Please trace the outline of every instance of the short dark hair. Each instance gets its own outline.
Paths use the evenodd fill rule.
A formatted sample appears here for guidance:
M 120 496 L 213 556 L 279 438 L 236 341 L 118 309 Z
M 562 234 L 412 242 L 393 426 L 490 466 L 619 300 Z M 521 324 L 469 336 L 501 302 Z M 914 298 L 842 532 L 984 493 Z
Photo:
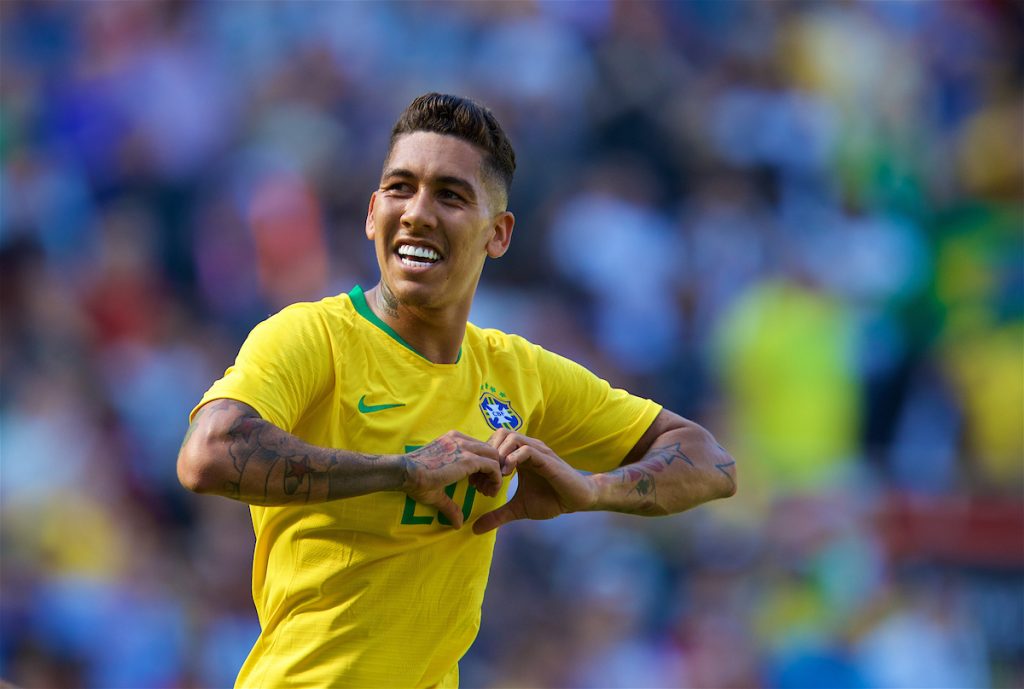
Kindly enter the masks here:
M 500 181 L 507 199 L 515 168 L 515 153 L 509 140 L 494 115 L 487 107 L 468 98 L 438 93 L 427 93 L 414 99 L 400 115 L 391 133 L 388 150 L 389 157 L 397 139 L 404 134 L 422 131 L 454 136 L 475 145 L 483 152 L 486 171 L 494 174 Z

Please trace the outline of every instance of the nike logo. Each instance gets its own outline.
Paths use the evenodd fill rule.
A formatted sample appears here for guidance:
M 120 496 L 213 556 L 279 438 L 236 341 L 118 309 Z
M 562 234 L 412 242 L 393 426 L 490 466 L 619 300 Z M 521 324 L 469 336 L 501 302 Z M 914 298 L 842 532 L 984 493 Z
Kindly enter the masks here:
M 405 403 L 398 403 L 375 405 L 367 405 L 365 402 L 365 395 L 363 395 L 358 402 L 358 411 L 365 414 L 373 413 L 393 408 L 405 406 Z

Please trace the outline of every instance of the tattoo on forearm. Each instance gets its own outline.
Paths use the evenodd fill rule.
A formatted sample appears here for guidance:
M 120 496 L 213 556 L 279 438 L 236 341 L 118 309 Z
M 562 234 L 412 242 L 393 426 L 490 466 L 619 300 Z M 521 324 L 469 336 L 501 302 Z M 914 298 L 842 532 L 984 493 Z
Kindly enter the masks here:
M 652 472 L 646 469 L 631 465 L 614 470 L 611 474 L 620 476 L 622 484 L 633 484 L 629 492 L 634 493 L 652 503 L 656 503 L 657 499 L 655 478 Z
M 310 473 L 309 462 L 308 457 L 304 457 L 298 461 L 290 459 L 285 459 L 284 486 L 284 492 L 289 495 L 294 495 L 298 489 L 306 475 Z
M 644 467 L 633 465 L 623 467 L 613 472 L 621 475 L 623 483 L 634 483 L 631 491 L 644 498 L 648 498 L 655 503 L 657 499 L 655 473 L 659 473 L 676 461 L 681 460 L 691 467 L 695 467 L 693 460 L 681 450 L 681 444 L 677 443 L 652 449 L 644 458 Z
M 641 471 L 642 475 L 634 487 L 634 491 L 639 495 L 643 497 L 650 495 L 652 501 L 656 502 L 656 486 L 654 478 L 652 474 L 645 471 Z
M 669 466 L 675 461 L 680 459 L 692 467 L 696 467 L 694 463 L 681 449 L 681 444 L 677 442 L 671 445 L 658 448 L 653 448 L 647 457 L 652 458 L 662 459 L 665 465 Z
M 280 504 L 282 497 L 308 503 L 312 498 L 315 485 L 319 486 L 316 498 L 329 500 L 344 496 L 351 480 L 344 480 L 335 469 L 342 463 L 337 456 L 312 454 L 309 446 L 261 418 L 242 404 L 243 414 L 234 419 L 227 433 L 228 439 L 227 449 L 235 473 L 225 484 L 225 493 L 232 498 L 258 504 Z M 214 413 L 221 409 L 238 410 L 234 403 L 223 403 Z M 370 455 L 365 457 L 372 461 L 379 457 Z
M 252 433 L 251 424 L 256 421 L 251 417 L 243 417 L 236 420 L 229 432 L 232 441 L 228 447 L 228 452 L 238 476 L 239 481 L 232 484 L 237 486 L 241 495 L 241 480 L 252 454 L 248 446 Z
M 334 458 L 329 459 L 329 465 L 326 470 L 328 477 L 328 481 L 327 500 L 332 500 L 343 496 L 343 481 L 334 470 L 339 463 L 339 459 Z M 372 459 L 376 459 L 375 455 Z
M 700 464 L 683 451 L 680 441 L 653 448 L 638 462 L 620 467 L 609 474 L 617 476 L 629 495 L 634 495 L 639 499 L 628 511 L 640 514 L 665 514 L 670 507 L 659 502 L 659 498 L 675 505 L 681 496 L 690 494 L 695 490 L 699 492 L 707 480 L 711 467 L 725 475 L 734 488 L 735 482 L 730 470 L 736 463 L 730 459 L 719 463 L 708 462 L 701 457 Z M 681 477 L 658 476 L 667 471 L 671 473 L 675 469 L 670 469 L 678 460 L 698 473 L 680 483 Z M 659 480 L 663 494 L 659 496 Z M 690 469 L 683 469 L 687 474 Z

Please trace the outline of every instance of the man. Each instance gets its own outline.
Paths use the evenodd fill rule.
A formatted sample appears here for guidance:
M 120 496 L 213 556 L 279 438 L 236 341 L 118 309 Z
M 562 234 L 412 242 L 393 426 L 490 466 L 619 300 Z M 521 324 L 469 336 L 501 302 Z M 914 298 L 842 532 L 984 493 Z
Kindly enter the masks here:
M 256 536 L 252 588 L 262 631 L 236 682 L 240 687 L 453 687 L 458 685 L 458 661 L 475 638 L 497 527 L 516 519 L 545 519 L 581 510 L 609 510 L 646 515 L 668 515 L 735 492 L 735 463 L 706 430 L 650 402 L 613 388 L 582 367 L 518 338 L 466 322 L 485 259 L 502 257 L 509 245 L 515 218 L 505 207 L 515 165 L 513 149 L 490 110 L 464 98 L 430 93 L 413 100 L 394 127 L 379 189 L 370 196 L 365 233 L 374 242 L 381 275 L 376 287 L 289 307 L 254 328 L 232 365 L 195 408 L 178 460 L 179 479 L 189 489 L 249 502 Z M 519 471 L 519 491 L 506 503 L 510 474 Z

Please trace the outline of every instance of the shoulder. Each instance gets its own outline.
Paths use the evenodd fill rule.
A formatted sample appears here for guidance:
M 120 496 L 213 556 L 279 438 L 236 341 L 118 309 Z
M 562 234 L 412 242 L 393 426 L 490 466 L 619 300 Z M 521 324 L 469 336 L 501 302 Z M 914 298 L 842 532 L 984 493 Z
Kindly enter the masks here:
M 254 327 L 250 337 L 265 340 L 285 341 L 309 345 L 315 342 L 327 343 L 342 336 L 353 327 L 355 311 L 347 294 L 342 294 L 315 301 L 294 303 L 273 314 Z
M 266 319 L 264 323 L 274 322 L 287 323 L 291 325 L 350 325 L 356 312 L 348 295 L 343 293 L 335 296 L 326 297 L 318 301 L 299 302 L 288 305 Z
M 571 361 L 536 344 L 519 335 L 507 333 L 494 328 L 480 328 L 469 322 L 466 337 L 467 341 L 477 354 L 486 357 L 490 360 L 512 360 L 520 369 L 531 370 L 547 368 L 564 363 L 572 364 Z

